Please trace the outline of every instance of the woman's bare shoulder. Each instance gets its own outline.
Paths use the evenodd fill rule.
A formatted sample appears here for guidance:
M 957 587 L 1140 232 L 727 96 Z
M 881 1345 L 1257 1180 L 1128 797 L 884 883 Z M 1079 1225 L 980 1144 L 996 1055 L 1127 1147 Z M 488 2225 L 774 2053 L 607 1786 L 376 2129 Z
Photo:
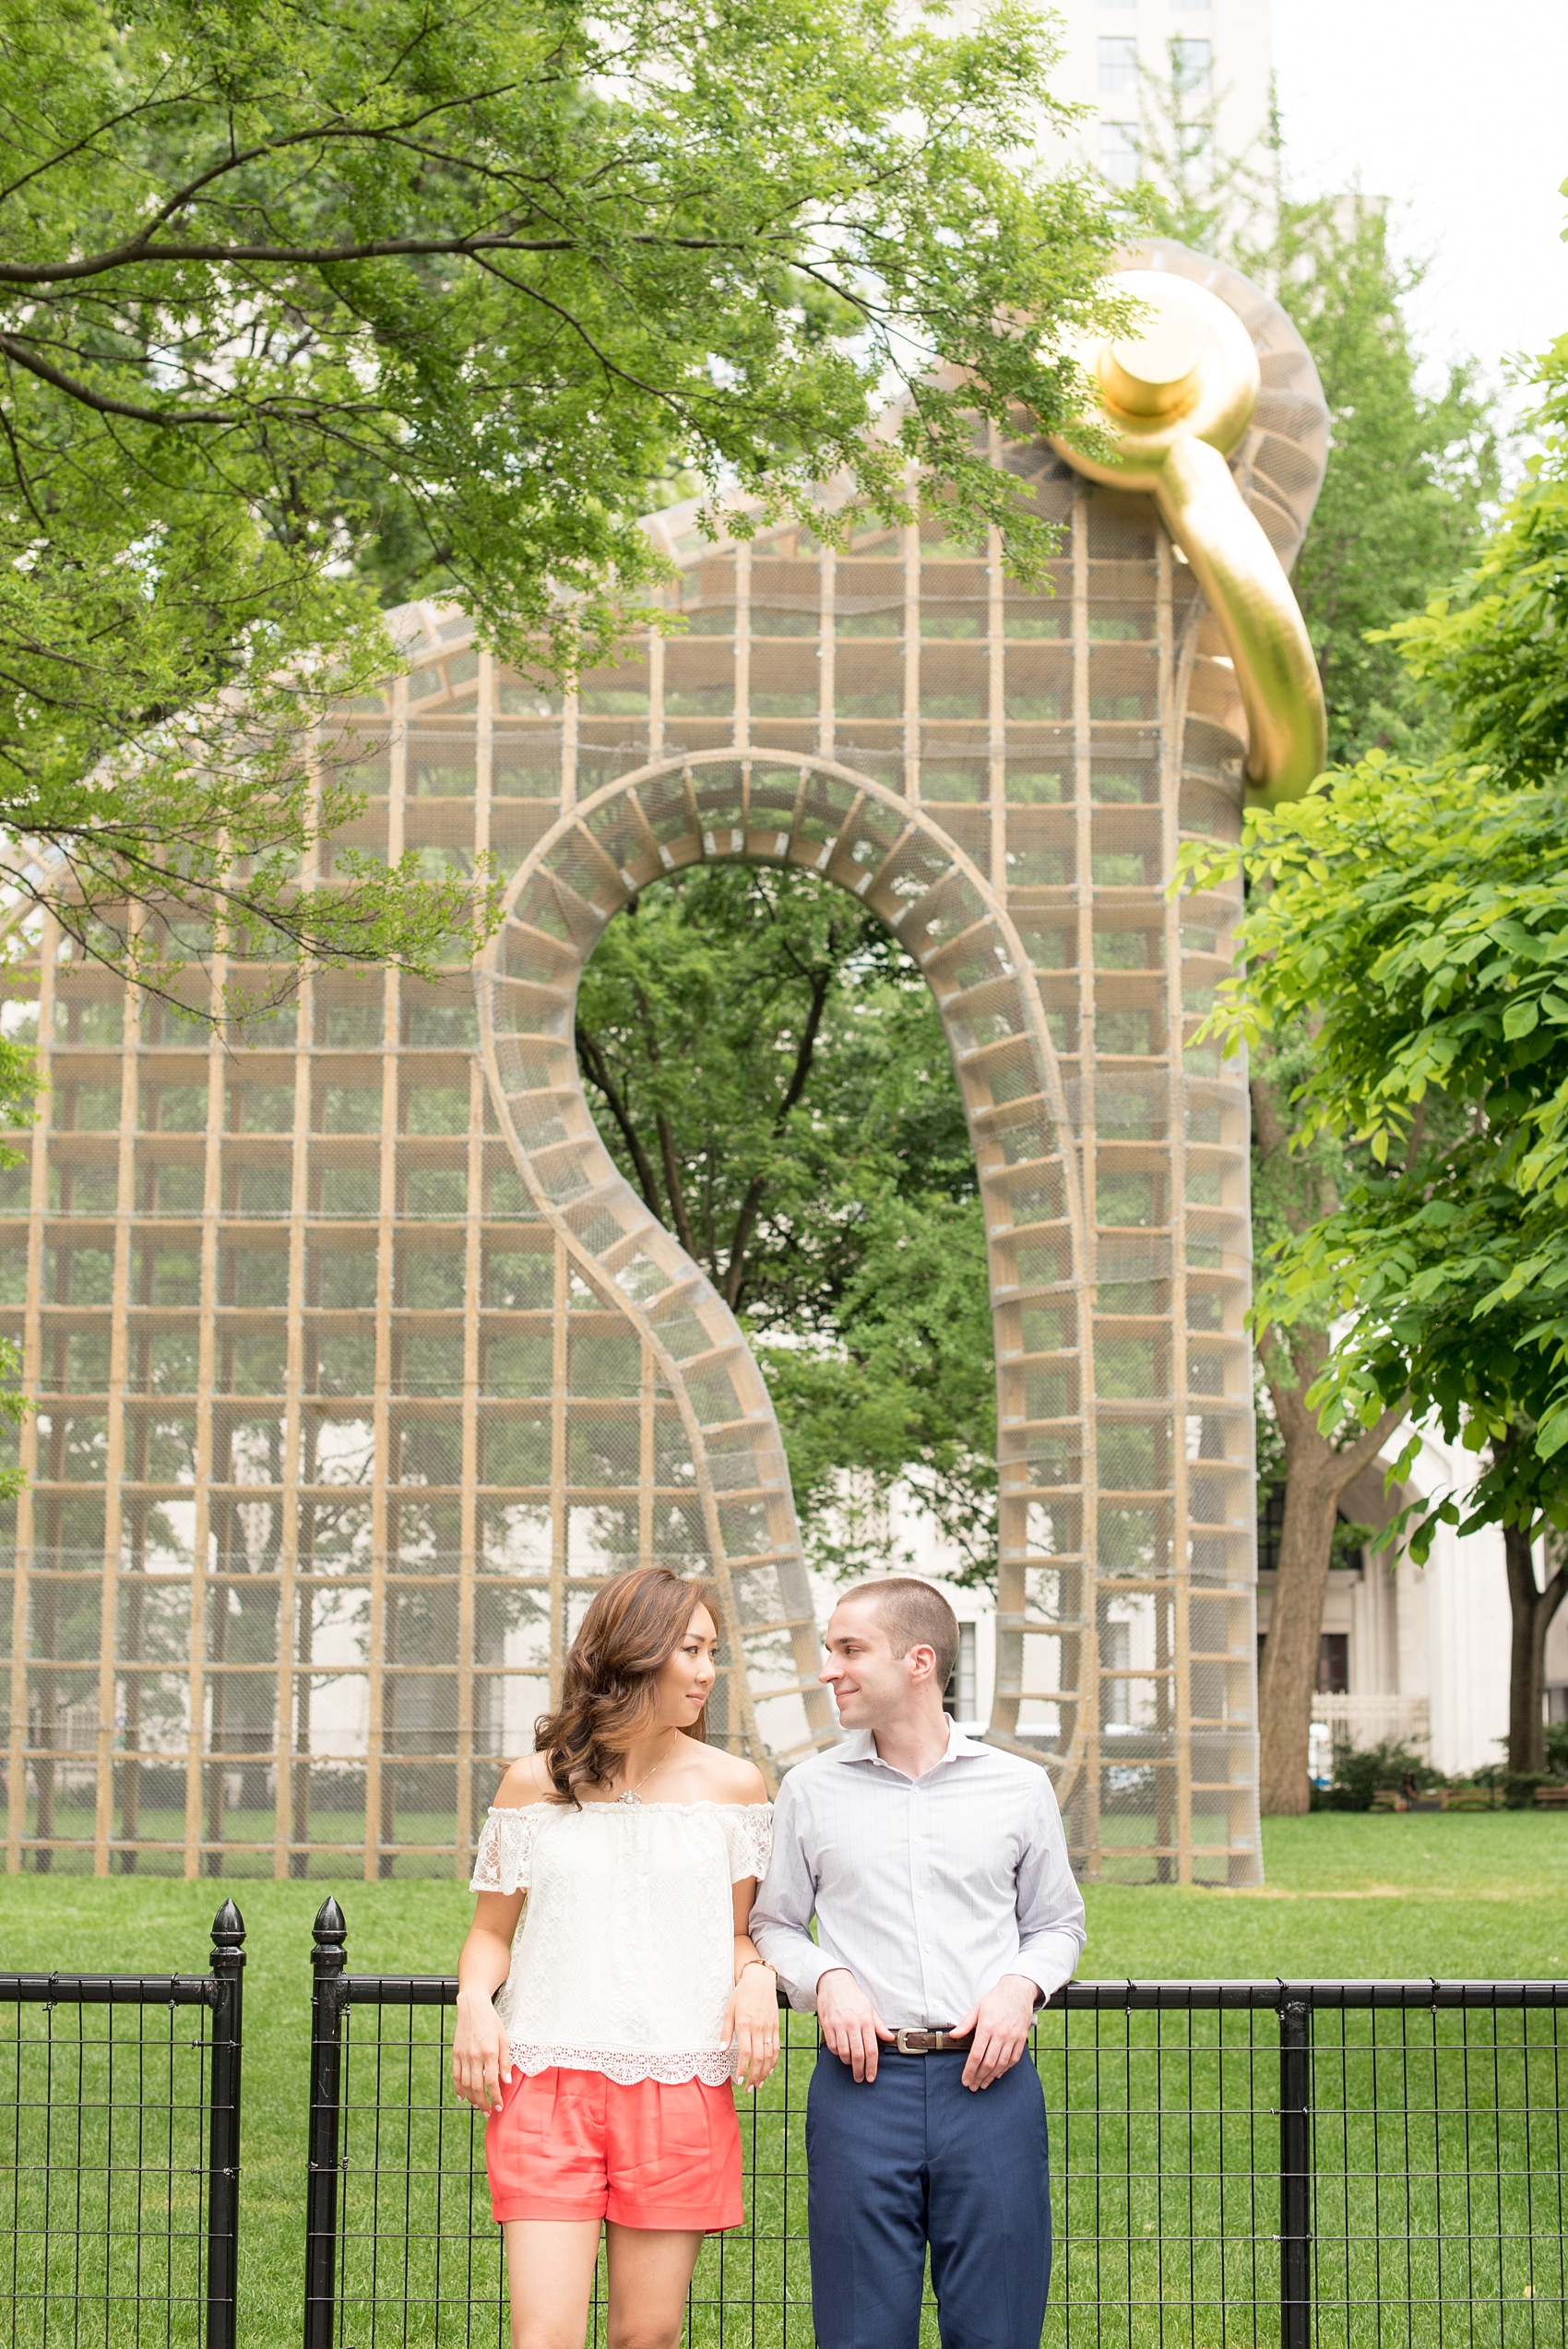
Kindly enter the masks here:
M 513 1763 L 507 1771 L 494 1797 L 493 1808 L 500 1809 L 516 1809 L 558 1799 L 542 1754 L 535 1753 L 521 1758 Z
M 708 1745 L 701 1750 L 705 1799 L 726 1805 L 751 1806 L 767 1802 L 768 1794 L 762 1774 L 754 1762 Z

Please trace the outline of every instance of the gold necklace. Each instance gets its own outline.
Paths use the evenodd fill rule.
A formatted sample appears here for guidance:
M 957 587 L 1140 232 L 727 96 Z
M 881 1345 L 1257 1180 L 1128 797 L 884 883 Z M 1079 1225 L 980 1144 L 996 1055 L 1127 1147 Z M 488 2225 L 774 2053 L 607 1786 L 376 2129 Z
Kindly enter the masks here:
M 637 1806 L 639 1791 L 675 1750 L 672 1744 L 652 1767 L 633 1785 L 613 1798 L 617 1804 Z M 678 1737 L 680 1733 L 676 1731 L 671 1733 L 673 1737 Z

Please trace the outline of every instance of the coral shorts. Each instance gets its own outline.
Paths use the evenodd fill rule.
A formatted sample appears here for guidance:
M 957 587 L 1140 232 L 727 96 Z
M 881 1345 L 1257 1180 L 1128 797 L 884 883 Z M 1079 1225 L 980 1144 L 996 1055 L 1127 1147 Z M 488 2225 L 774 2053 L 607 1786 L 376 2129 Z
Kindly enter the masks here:
M 731 2087 L 693 2081 L 674 2085 L 647 2081 L 622 2085 L 595 2071 L 551 2068 L 530 2077 L 516 2069 L 486 2126 L 486 2160 L 495 2222 L 604 2220 L 633 2228 L 710 2232 L 740 2225 L 742 2216 L 741 2139 Z

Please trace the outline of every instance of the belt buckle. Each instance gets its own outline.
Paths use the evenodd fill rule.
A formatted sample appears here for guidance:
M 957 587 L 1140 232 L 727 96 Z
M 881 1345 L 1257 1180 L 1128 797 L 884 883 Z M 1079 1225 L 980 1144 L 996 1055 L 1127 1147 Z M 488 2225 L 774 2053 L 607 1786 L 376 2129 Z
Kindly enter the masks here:
M 929 2051 L 925 2044 L 932 2035 L 924 2029 L 898 2028 L 895 2035 L 895 2046 L 897 2053 L 906 2056 L 922 2055 Z M 918 2046 L 909 2043 L 917 2040 L 923 2043 Z

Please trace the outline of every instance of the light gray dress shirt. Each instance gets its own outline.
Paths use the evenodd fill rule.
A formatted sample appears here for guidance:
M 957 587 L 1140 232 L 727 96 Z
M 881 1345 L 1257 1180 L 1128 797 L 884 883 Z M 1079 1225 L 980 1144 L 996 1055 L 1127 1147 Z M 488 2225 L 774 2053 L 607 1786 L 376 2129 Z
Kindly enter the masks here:
M 917 1781 L 880 1760 L 871 1731 L 853 1732 L 836 1749 L 799 1764 L 786 1774 L 776 1801 L 772 1856 L 750 1920 L 751 1936 L 798 2010 L 815 2011 L 817 1980 L 831 1968 L 848 1967 L 891 2029 L 952 2027 L 1004 1974 L 1023 1974 L 1048 1994 L 1071 1977 L 1086 1940 L 1084 1903 L 1070 1869 L 1059 1809 L 1047 1772 L 1035 1763 L 966 1738 L 950 1723 L 947 1755 Z M 814 1943 L 807 1928 L 814 1912 L 820 1939 Z

